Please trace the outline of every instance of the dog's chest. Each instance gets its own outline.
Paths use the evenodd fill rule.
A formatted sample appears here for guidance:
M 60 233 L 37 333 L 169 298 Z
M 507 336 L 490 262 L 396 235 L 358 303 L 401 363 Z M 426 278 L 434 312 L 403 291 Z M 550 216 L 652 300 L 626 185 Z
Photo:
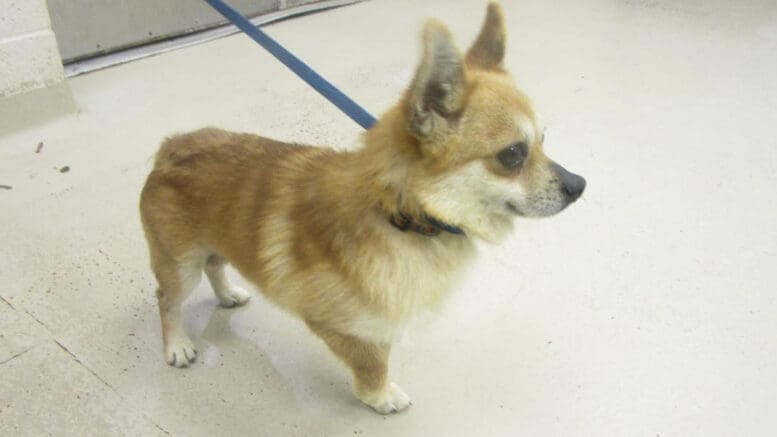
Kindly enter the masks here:
M 370 310 L 354 321 L 361 332 L 370 331 L 377 334 L 384 333 L 388 336 L 393 335 L 406 321 L 419 312 L 437 305 L 462 272 L 474 253 L 474 247 L 468 239 L 461 237 L 451 237 L 459 240 L 435 241 L 422 241 L 418 244 L 393 244 L 389 250 L 363 257 L 360 276 L 372 303 Z

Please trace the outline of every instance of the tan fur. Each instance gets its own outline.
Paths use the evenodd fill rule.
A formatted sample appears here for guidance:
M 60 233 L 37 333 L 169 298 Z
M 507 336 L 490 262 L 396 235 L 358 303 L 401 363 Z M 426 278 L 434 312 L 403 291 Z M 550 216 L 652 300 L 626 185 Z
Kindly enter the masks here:
M 410 400 L 388 377 L 388 358 L 391 342 L 402 325 L 420 310 L 436 305 L 474 252 L 472 238 L 498 239 L 510 229 L 514 213 L 504 203 L 521 204 L 535 194 L 559 189 L 542 151 L 541 131 L 529 101 L 501 68 L 505 29 L 500 8 L 491 4 L 484 29 L 465 59 L 454 45 L 449 30 L 435 21 L 424 26 L 424 54 L 414 81 L 399 103 L 364 135 L 364 148 L 349 152 L 284 143 L 253 135 L 208 128 L 170 138 L 162 144 L 141 196 L 141 216 L 149 247 L 152 268 L 159 282 L 158 294 L 166 358 L 171 365 L 186 366 L 197 352 L 180 324 L 180 305 L 205 271 L 223 306 L 242 305 L 249 295 L 226 282 L 222 265 L 228 261 L 271 300 L 303 319 L 354 372 L 354 394 L 381 414 L 406 409 Z M 443 232 L 436 238 L 397 230 L 387 220 L 398 210 L 417 216 L 428 214 L 464 229 L 466 237 Z M 494 155 L 514 141 L 529 141 L 530 153 L 519 173 L 501 170 Z

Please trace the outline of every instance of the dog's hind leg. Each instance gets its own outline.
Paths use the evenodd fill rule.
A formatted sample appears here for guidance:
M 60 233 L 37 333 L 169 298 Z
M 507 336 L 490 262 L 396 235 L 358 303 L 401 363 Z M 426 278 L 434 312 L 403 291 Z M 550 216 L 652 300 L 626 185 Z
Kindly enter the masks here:
M 351 335 L 343 334 L 309 322 L 308 326 L 327 343 L 329 347 L 351 370 L 354 378 L 353 393 L 360 400 L 371 407 L 380 414 L 389 414 L 404 410 L 411 405 L 410 399 L 399 386 L 389 381 L 388 374 L 388 361 L 390 350 L 390 344 L 384 343 L 373 343 Z
M 157 295 L 162 327 L 165 358 L 168 364 L 177 367 L 185 367 L 196 358 L 197 351 L 189 337 L 185 332 L 181 318 L 181 305 L 195 287 L 199 283 L 205 260 L 203 256 L 193 256 L 183 261 L 177 261 L 165 255 L 155 254 L 152 258 L 152 267 L 159 284 Z
M 243 289 L 230 284 L 224 272 L 225 260 L 220 256 L 216 254 L 212 254 L 208 256 L 204 269 L 211 285 L 222 306 L 227 307 L 239 306 L 245 304 L 250 298 L 250 293 Z

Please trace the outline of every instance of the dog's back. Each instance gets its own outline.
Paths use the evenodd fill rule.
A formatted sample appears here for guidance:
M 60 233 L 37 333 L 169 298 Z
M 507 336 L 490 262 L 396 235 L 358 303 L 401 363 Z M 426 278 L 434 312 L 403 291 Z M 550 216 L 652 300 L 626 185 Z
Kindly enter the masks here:
M 257 226 L 257 212 L 271 205 L 280 184 L 289 184 L 285 163 L 292 163 L 315 151 L 312 147 L 280 142 L 251 134 L 235 133 L 213 128 L 206 128 L 193 132 L 171 137 L 164 141 L 157 153 L 154 165 L 141 194 L 140 205 L 141 216 L 156 276 L 165 274 L 166 265 L 186 264 L 190 259 L 205 260 L 210 252 L 217 253 L 229 259 L 256 260 L 252 253 L 257 249 L 256 233 L 248 230 Z M 256 265 L 236 266 L 242 270 L 258 270 Z

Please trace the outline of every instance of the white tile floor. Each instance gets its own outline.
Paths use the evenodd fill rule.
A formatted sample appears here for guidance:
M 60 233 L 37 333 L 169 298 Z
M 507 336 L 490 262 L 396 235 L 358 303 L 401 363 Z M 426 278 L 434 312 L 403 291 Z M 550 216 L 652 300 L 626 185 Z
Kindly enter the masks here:
M 202 353 L 195 367 L 181 371 L 164 364 L 151 276 L 136 209 L 138 193 L 159 140 L 173 132 L 214 125 L 297 141 L 351 147 L 358 143 L 359 128 L 240 35 L 68 80 L 78 112 L 31 126 L 29 114 L 5 110 L 5 127 L 0 138 L 0 183 L 14 187 L 0 194 L 0 435 L 86 435 L 515 436 L 777 436 L 777 162 L 777 5 L 772 1 L 566 0 L 551 2 L 505 1 L 510 29 L 508 66 L 542 111 L 549 126 L 547 152 L 568 167 L 588 177 L 586 197 L 556 219 L 520 222 L 516 234 L 499 246 L 483 248 L 479 261 L 445 308 L 423 320 L 394 348 L 393 375 L 415 401 L 408 413 L 390 417 L 377 416 L 351 399 L 347 373 L 302 324 L 256 296 L 247 307 L 232 311 L 219 308 L 204 282 L 186 306 L 186 322 Z M 484 12 L 481 1 L 382 0 L 299 18 L 269 27 L 268 31 L 377 114 L 395 99 L 411 75 L 418 52 L 417 33 L 425 16 L 446 20 L 464 45 L 474 36 Z

